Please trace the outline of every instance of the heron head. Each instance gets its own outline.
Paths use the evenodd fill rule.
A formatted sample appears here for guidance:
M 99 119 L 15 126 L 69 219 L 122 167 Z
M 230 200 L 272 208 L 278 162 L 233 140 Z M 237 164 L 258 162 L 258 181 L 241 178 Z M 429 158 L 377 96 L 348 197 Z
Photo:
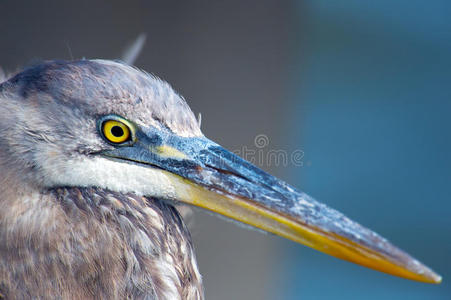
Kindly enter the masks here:
M 352 221 L 343 215 L 254 166 L 203 136 L 193 114 L 184 100 L 168 84 L 153 76 L 121 63 L 102 60 L 82 60 L 71 62 L 48 62 L 28 69 L 0 85 L 0 98 L 8 99 L 0 110 L 5 117 L 0 120 L 2 135 L 0 146 L 11 162 L 20 163 L 22 176 L 34 184 L 46 188 L 62 186 L 95 186 L 119 192 L 128 192 L 198 206 L 230 218 L 309 246 L 328 254 L 394 275 L 426 282 L 440 282 L 440 276 L 375 233 Z
M 157 197 L 162 196 L 155 189 L 162 187 L 166 196 L 170 191 L 170 186 L 160 171 L 150 167 L 144 168 L 128 161 L 113 160 L 105 154 L 116 149 L 132 147 L 137 138 L 143 131 L 152 129 L 156 132 L 169 133 L 182 137 L 202 137 L 201 133 L 195 117 L 182 97 L 175 93 L 169 84 L 151 75 L 117 62 L 102 60 L 83 60 L 75 62 L 54 61 L 30 67 L 1 85 L 0 91 L 5 99 L 0 126 L 5 149 L 33 183 L 43 187 L 66 186 L 96 186 L 122 192 L 133 192 Z M 113 141 L 115 130 L 122 130 L 123 141 L 117 138 Z M 118 126 L 109 127 L 110 135 L 106 134 L 107 126 L 113 123 Z

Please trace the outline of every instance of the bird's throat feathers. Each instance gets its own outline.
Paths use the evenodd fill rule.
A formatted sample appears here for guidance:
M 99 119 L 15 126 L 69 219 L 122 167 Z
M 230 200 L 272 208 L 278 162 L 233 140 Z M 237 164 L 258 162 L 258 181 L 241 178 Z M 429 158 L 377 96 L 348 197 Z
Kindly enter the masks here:
M 122 298 L 144 295 L 159 299 L 202 298 L 201 278 L 197 268 L 190 235 L 180 215 L 174 207 L 161 200 L 147 198 L 131 193 L 118 193 L 99 188 L 60 187 L 39 192 L 30 190 L 17 193 L 21 196 L 16 198 L 2 198 L 0 213 L 0 239 L 1 245 L 0 276 L 14 280 L 11 276 L 24 280 L 24 288 L 43 288 L 42 293 L 51 297 L 61 295 L 61 290 L 56 291 L 54 287 L 46 286 L 47 280 L 41 287 L 29 286 L 37 283 L 26 282 L 26 269 L 39 269 L 43 276 L 72 286 L 68 290 L 75 291 L 77 285 L 83 286 L 83 280 L 91 280 L 92 291 L 83 291 L 88 294 L 80 294 L 80 298 L 88 298 L 89 294 L 102 295 L 106 298 Z M 98 270 L 95 266 L 110 265 L 110 270 Z M 20 291 L 8 290 L 7 295 L 20 295 Z M 13 274 L 1 276 L 12 270 Z M 70 265 L 71 270 L 64 269 Z M 113 281 L 116 285 L 110 286 Z

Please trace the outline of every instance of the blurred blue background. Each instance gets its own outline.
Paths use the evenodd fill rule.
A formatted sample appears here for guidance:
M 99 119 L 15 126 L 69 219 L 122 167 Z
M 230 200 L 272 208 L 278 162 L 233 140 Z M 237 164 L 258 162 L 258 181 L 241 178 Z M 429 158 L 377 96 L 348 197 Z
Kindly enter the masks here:
M 297 150 L 303 150 L 302 166 L 269 162 L 257 163 L 261 167 L 381 234 L 444 276 L 442 285 L 432 285 L 403 280 L 342 261 L 281 238 L 246 230 L 199 211 L 188 221 L 195 244 L 200 271 L 203 275 L 207 299 L 451 299 L 451 121 L 451 2 L 447 0 L 427 1 L 371 1 L 231 0 L 227 1 L 117 0 L 40 1 L 4 0 L 0 3 L 0 66 L 12 73 L 30 62 L 43 59 L 120 58 L 125 48 L 141 33 L 147 34 L 147 43 L 135 65 L 165 79 L 184 96 L 195 113 L 202 112 L 202 131 L 210 138 L 232 150 L 282 150 L 290 154 Z M 256 147 L 254 138 L 262 134 L 268 137 L 269 145 L 263 149 Z
M 451 299 L 451 202 L 450 196 L 451 172 L 451 1 L 346 1 L 342 2 L 322 1 L 297 2 L 295 24 L 296 36 L 292 45 L 293 65 L 291 83 L 292 95 L 287 102 L 286 140 L 304 151 L 307 164 L 304 168 L 292 168 L 290 174 L 293 181 L 311 194 L 386 237 L 433 268 L 445 278 L 440 286 L 417 283 L 375 272 L 326 256 L 304 247 L 286 246 L 283 254 L 282 277 L 279 282 L 284 286 L 284 299 Z

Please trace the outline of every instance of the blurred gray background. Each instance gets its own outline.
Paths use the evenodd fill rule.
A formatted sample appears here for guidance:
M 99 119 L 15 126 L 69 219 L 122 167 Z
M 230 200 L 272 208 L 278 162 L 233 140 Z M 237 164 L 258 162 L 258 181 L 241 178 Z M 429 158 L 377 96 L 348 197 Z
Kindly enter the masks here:
M 7 71 L 15 71 L 20 67 L 40 60 L 82 58 L 120 58 L 125 48 L 141 33 L 147 34 L 147 42 L 135 65 L 168 80 L 187 100 L 195 113 L 201 112 L 203 133 L 231 150 L 240 151 L 244 148 L 259 151 L 283 150 L 289 155 L 299 150 L 303 153 L 301 164 L 254 160 L 258 165 L 385 236 L 442 274 L 445 282 L 438 286 L 412 282 L 372 271 L 322 254 L 284 239 L 243 229 L 198 210 L 190 222 L 208 299 L 451 299 L 451 205 L 449 189 L 451 182 L 451 40 L 450 1 L 380 1 L 376 3 L 316 1 L 54 1 L 4 1 L 0 3 L 0 65 Z M 259 135 L 265 135 L 269 144 L 259 149 L 253 140 Z

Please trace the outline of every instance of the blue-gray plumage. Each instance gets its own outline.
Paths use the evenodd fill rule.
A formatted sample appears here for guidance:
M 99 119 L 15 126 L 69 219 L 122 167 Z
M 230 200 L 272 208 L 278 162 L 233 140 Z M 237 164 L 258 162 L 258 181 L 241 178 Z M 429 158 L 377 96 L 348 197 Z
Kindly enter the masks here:
M 8 298 L 24 299 L 38 297 L 49 299 L 67 298 L 82 299 L 121 299 L 125 298 L 150 299 L 202 298 L 201 278 L 196 265 L 190 236 L 177 211 L 170 205 L 158 199 L 144 196 L 143 193 L 159 195 L 145 190 L 139 182 L 129 190 L 121 189 L 122 184 L 128 184 L 124 176 L 133 180 L 134 169 L 108 167 L 100 162 L 82 164 L 102 151 L 115 149 L 115 145 L 106 143 L 98 134 L 96 124 L 100 116 L 116 113 L 138 123 L 169 130 L 185 136 L 201 135 L 196 120 L 183 99 L 171 90 L 167 83 L 130 67 L 115 62 L 82 60 L 77 62 L 50 62 L 31 67 L 0 85 L 0 134 L 0 199 L 0 293 Z M 121 173 L 116 181 L 114 172 Z M 146 184 L 153 182 L 148 178 Z
M 203 299 L 203 289 L 190 236 L 174 204 L 183 203 L 199 206 L 233 219 L 305 244 L 323 252 L 391 274 L 425 282 L 440 282 L 440 277 L 431 270 L 375 233 L 247 162 L 204 137 L 196 119 L 186 103 L 168 84 L 153 76 L 121 63 L 102 60 L 53 61 L 30 67 L 0 85 L 0 267 L 0 295 L 8 298 L 91 299 Z

